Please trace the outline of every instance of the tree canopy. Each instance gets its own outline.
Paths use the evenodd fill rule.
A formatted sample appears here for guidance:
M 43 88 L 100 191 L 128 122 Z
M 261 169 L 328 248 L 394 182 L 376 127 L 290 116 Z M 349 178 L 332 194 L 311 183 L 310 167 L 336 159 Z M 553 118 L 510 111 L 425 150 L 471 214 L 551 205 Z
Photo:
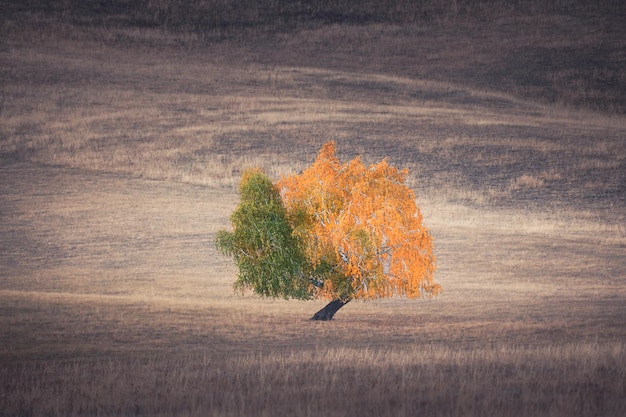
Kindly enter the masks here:
M 315 162 L 300 174 L 282 178 L 275 184 L 260 171 L 248 171 L 243 176 L 241 184 L 241 203 L 231 217 L 233 232 L 221 231 L 216 238 L 217 247 L 234 258 L 239 268 L 237 288 L 250 288 L 259 295 L 301 299 L 314 298 L 331 300 L 338 309 L 350 300 L 402 296 L 413 298 L 421 296 L 436 296 L 442 288 L 434 282 L 435 260 L 431 235 L 422 223 L 422 215 L 416 204 L 415 194 L 405 183 L 407 171 L 390 166 L 385 160 L 366 167 L 358 157 L 346 163 L 337 160 L 334 142 L 327 142 L 322 148 Z
M 216 235 L 216 246 L 223 253 L 233 257 L 239 269 L 238 278 L 235 283 L 235 289 L 251 288 L 255 293 L 265 296 L 304 299 L 312 298 L 309 283 L 305 278 L 307 262 L 303 255 L 300 243 L 286 220 L 286 213 L 278 191 L 269 178 L 257 170 L 250 170 L 243 173 L 240 189 L 241 202 L 231 217 L 233 232 L 222 230 Z

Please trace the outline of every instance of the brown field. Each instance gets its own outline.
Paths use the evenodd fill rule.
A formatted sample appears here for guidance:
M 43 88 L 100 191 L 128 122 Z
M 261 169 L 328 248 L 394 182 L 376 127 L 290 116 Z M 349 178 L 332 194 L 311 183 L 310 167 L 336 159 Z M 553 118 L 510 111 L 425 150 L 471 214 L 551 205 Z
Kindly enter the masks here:
M 165 2 L 149 2 L 151 14 L 111 14 L 109 21 L 65 9 L 20 9 L 13 0 L 0 2 L 8 11 L 0 23 L 0 416 L 626 416 L 626 238 L 626 31 L 620 23 L 621 2 L 602 1 L 603 9 L 585 8 L 538 10 L 541 1 L 499 2 L 488 12 L 466 1 L 430 1 L 421 21 L 379 11 L 368 1 L 370 14 L 333 21 L 351 1 L 342 0 L 338 9 L 299 27 L 286 13 L 279 23 L 260 14 L 245 15 L 259 24 L 234 29 L 225 11 L 220 22 L 187 27 L 172 15 L 160 18 Z M 242 168 L 259 166 L 274 178 L 300 170 L 312 162 L 322 142 L 335 139 L 341 159 L 360 155 L 368 163 L 387 157 L 390 163 L 407 169 L 426 223 L 434 235 L 441 297 L 421 300 L 394 299 L 347 304 L 330 323 L 307 320 L 324 303 L 264 299 L 232 292 L 236 268 L 214 250 L 213 239 L 238 202 L 237 186 Z M 155 18 L 155 25 L 129 20 Z

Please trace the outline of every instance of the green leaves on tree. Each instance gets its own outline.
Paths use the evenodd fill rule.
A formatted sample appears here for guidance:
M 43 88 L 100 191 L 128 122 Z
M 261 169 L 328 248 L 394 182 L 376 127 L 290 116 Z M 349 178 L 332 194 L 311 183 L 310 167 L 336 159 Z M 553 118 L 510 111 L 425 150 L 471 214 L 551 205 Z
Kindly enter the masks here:
M 216 237 L 216 247 L 223 253 L 234 258 L 239 270 L 235 288 L 241 290 L 249 288 L 259 295 L 277 297 L 304 299 L 311 298 L 310 281 L 305 276 L 307 264 L 298 241 L 293 235 L 292 230 L 286 219 L 286 213 L 278 191 L 269 178 L 258 170 L 244 172 L 240 188 L 241 202 L 231 217 L 233 232 L 219 231 Z

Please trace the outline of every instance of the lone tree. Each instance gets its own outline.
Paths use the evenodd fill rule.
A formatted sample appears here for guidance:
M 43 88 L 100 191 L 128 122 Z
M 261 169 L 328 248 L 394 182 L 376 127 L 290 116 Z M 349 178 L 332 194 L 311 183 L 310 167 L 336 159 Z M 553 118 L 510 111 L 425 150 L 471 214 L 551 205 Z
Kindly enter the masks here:
M 323 146 L 315 162 L 300 174 L 281 179 L 275 184 L 260 171 L 245 171 L 241 183 L 241 202 L 231 217 L 233 232 L 219 231 L 215 244 L 222 253 L 233 257 L 240 271 L 234 288 L 251 288 L 255 293 L 265 296 L 304 299 L 326 299 L 331 302 L 313 316 L 312 320 L 331 320 L 338 310 L 353 299 L 373 299 L 399 295 L 408 297 L 435 296 L 441 292 L 441 287 L 434 282 L 435 259 L 430 232 L 422 225 L 422 216 L 416 204 L 414 192 L 405 185 L 406 171 L 389 166 L 386 161 L 366 167 L 358 157 L 343 165 L 335 156 L 335 143 L 329 142 Z

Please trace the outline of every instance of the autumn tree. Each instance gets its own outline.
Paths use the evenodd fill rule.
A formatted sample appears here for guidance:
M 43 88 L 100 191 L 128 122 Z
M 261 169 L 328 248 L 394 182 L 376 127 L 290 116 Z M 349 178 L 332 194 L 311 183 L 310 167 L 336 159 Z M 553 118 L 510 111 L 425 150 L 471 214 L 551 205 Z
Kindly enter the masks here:
M 414 192 L 404 183 L 408 172 L 388 165 L 386 161 L 366 167 L 358 157 L 343 165 L 335 156 L 335 143 L 329 142 L 323 146 L 315 162 L 301 174 L 283 178 L 274 184 L 260 172 L 246 173 L 242 179 L 240 205 L 232 216 L 233 232 L 221 231 L 217 239 L 217 247 L 234 258 L 239 267 L 239 277 L 235 286 L 240 288 L 251 287 L 257 294 L 302 299 L 326 299 L 330 302 L 311 318 L 315 320 L 330 320 L 338 310 L 351 300 L 401 296 L 411 298 L 437 295 L 442 288 L 434 282 L 435 259 L 430 232 L 422 225 L 422 216 L 416 204 Z M 251 192 L 257 186 L 260 192 Z

